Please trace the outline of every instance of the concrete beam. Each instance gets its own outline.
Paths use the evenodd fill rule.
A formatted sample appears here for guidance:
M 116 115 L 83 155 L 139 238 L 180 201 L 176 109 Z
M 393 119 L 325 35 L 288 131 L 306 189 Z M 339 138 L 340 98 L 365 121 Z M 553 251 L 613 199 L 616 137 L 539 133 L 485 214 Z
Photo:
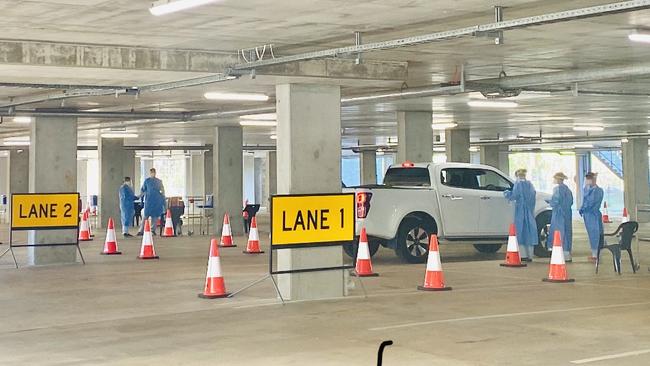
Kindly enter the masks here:
M 238 62 L 236 53 L 200 50 L 191 50 L 99 45 L 92 45 L 65 43 L 30 41 L 0 40 L 0 64 L 19 64 L 39 66 L 47 66 L 146 70 L 170 71 L 209 72 L 219 73 L 229 66 Z
M 286 76 L 305 77 L 316 77 L 340 79 L 394 80 L 405 81 L 408 76 L 408 64 L 405 62 L 366 60 L 362 63 L 357 65 L 352 60 L 332 59 L 320 59 L 318 60 L 312 60 L 268 66 L 255 70 L 258 75 Z

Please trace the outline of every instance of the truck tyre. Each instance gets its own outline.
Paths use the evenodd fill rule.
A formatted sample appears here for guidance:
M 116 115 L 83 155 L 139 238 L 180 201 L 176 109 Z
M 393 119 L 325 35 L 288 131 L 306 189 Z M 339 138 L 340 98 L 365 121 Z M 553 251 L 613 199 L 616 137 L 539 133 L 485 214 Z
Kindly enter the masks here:
M 355 260 L 356 260 L 357 252 L 358 248 L 358 244 L 354 243 L 356 244 L 347 244 L 343 245 L 344 252 L 351 258 Z M 374 240 L 369 239 L 369 244 L 368 242 L 370 256 L 373 257 L 379 249 L 380 245 L 380 241 Z M 358 238 L 357 241 L 358 243 Z
M 546 211 L 537 216 L 536 220 L 537 228 L 539 236 L 539 243 L 534 249 L 534 254 L 538 257 L 544 258 L 548 258 L 551 256 L 551 252 L 548 250 L 547 243 L 547 239 L 549 235 L 551 216 L 551 211 Z
M 432 225 L 428 224 L 424 221 L 417 218 L 411 218 L 402 222 L 398 231 L 396 253 L 403 261 L 410 263 L 425 263 L 428 257 L 429 245 L 429 237 L 433 234 L 437 234 L 437 230 Z
M 498 252 L 502 246 L 502 244 L 474 244 L 475 249 L 479 252 L 481 253 L 488 254 L 492 254 Z

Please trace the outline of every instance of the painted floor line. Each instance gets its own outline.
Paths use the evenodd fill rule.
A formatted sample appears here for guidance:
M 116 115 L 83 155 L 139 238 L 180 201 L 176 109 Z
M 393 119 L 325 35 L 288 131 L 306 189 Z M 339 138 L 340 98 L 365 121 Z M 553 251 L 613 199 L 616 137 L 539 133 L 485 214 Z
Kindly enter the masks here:
M 508 313 L 480 316 L 457 318 L 444 319 L 428 321 L 408 323 L 382 327 L 370 328 L 367 330 L 372 331 L 378 331 L 405 328 L 426 325 L 446 323 L 480 320 L 504 318 L 516 317 L 534 315 L 538 315 L 570 312 L 594 310 L 637 306 L 646 305 L 650 305 L 650 302 L 638 302 L 634 303 L 616 304 L 598 306 L 580 307 L 564 309 L 546 310 L 528 312 Z
M 627 352 L 616 354 L 602 356 L 590 358 L 578 360 L 570 361 L 570 363 L 575 364 L 584 364 L 601 361 L 621 358 L 646 354 L 650 353 L 650 349 Z

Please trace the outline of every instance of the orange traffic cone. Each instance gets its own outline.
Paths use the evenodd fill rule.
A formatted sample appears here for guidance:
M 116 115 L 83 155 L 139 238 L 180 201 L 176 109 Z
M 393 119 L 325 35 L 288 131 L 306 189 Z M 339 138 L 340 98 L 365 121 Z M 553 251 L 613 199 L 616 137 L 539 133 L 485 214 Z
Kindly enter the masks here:
M 624 223 L 629 222 L 629 217 L 627 208 L 624 208 L 623 211 L 622 221 L 620 222 Z
M 445 285 L 443 272 L 442 270 L 439 252 L 438 240 L 436 235 L 431 235 L 430 240 L 430 245 L 424 284 L 423 286 L 417 286 L 418 290 L 429 291 L 442 291 L 451 290 L 452 288 Z
M 153 243 L 151 229 L 150 220 L 150 219 L 145 219 L 143 236 L 141 250 L 138 259 L 142 259 L 146 260 L 151 259 L 159 259 L 159 256 L 156 255 Z
M 88 214 L 89 213 L 85 212 L 82 215 L 81 224 L 80 222 L 79 236 L 78 240 L 81 241 L 91 241 L 91 240 L 88 221 Z
M 112 218 L 109 218 L 104 248 L 100 254 L 105 255 L 118 255 L 122 254 L 118 249 L 115 231 L 114 226 L 114 222 Z
M 173 237 L 174 235 L 174 231 L 171 214 L 171 210 L 168 209 L 166 215 L 164 230 L 163 234 L 161 235 L 164 237 Z
M 236 247 L 236 246 L 233 241 L 232 233 L 229 221 L 229 217 L 227 213 L 224 216 L 222 231 L 221 236 L 220 247 Z
M 251 225 L 249 233 L 249 237 L 246 250 L 242 253 L 251 254 L 261 254 L 265 251 L 261 251 L 260 248 L 259 234 L 256 221 L 256 217 L 252 217 Z
M 549 269 L 548 277 L 543 279 L 543 281 L 550 282 L 556 282 L 560 283 L 569 282 L 574 282 L 574 279 L 569 279 L 566 267 L 562 243 L 561 235 L 559 231 L 555 231 L 554 234 L 553 246 Z
M 230 294 L 226 292 L 224 279 L 222 275 L 219 251 L 216 239 L 212 239 L 211 241 L 207 272 L 204 292 L 198 295 L 201 298 L 213 299 L 214 298 L 224 298 L 229 296 Z
M 354 271 L 353 275 L 360 277 L 366 277 L 379 276 L 379 274 L 373 272 L 371 260 L 368 243 L 367 235 L 365 227 L 362 227 L 359 240 L 357 254 L 355 271 Z
M 608 211 L 608 206 L 606 200 L 604 203 L 604 213 L 602 217 L 602 222 L 605 223 L 612 223 L 612 222 L 609 216 Z
M 501 266 L 508 267 L 526 267 L 528 264 L 522 264 L 519 250 L 518 241 L 516 235 L 516 229 L 514 224 L 511 224 L 510 226 L 506 257 L 505 259 L 505 263 L 500 264 Z

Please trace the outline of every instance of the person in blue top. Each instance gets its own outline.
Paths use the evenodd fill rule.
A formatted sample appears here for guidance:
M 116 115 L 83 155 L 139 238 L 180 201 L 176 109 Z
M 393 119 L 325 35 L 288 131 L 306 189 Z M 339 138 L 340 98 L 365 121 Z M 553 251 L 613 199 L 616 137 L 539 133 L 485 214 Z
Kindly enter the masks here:
M 119 197 L 121 216 L 122 232 L 125 237 L 129 237 L 133 236 L 129 233 L 129 229 L 133 224 L 133 220 L 135 213 L 134 202 L 137 197 L 135 195 L 132 187 L 131 178 L 126 176 L 122 185 L 119 189 Z
M 515 201 L 515 209 L 514 218 L 516 230 L 516 234 L 521 253 L 522 261 L 531 262 L 533 257 L 534 250 L 534 246 L 538 245 L 538 237 L 536 221 L 534 216 L 534 212 L 536 200 L 536 192 L 534 187 L 530 181 L 526 180 L 527 171 L 524 169 L 519 169 L 514 173 L 517 179 L 512 189 L 504 192 L 505 197 L 511 201 Z
M 559 231 L 562 242 L 565 260 L 570 263 L 572 260 L 571 254 L 572 250 L 572 214 L 573 196 L 571 190 L 563 182 L 568 178 L 564 173 L 558 172 L 553 177 L 556 185 L 553 190 L 553 194 L 550 200 L 546 200 L 550 205 L 552 209 L 552 213 L 550 227 L 548 234 L 547 247 L 551 251 L 553 244 L 553 240 L 555 231 Z
M 600 209 L 605 191 L 597 185 L 597 173 L 590 172 L 585 175 L 585 186 L 583 192 L 583 196 L 582 205 L 579 211 L 580 215 L 583 217 L 589 240 L 592 254 L 588 259 L 595 262 L 598 249 L 604 231 L 603 229 L 602 216 Z
M 141 197 L 144 198 L 144 215 L 138 236 L 143 234 L 145 220 L 152 218 L 152 234 L 155 233 L 156 226 L 160 217 L 165 213 L 165 190 L 162 181 L 156 177 L 156 172 L 155 168 L 150 168 L 150 176 L 143 183 L 141 190 Z

